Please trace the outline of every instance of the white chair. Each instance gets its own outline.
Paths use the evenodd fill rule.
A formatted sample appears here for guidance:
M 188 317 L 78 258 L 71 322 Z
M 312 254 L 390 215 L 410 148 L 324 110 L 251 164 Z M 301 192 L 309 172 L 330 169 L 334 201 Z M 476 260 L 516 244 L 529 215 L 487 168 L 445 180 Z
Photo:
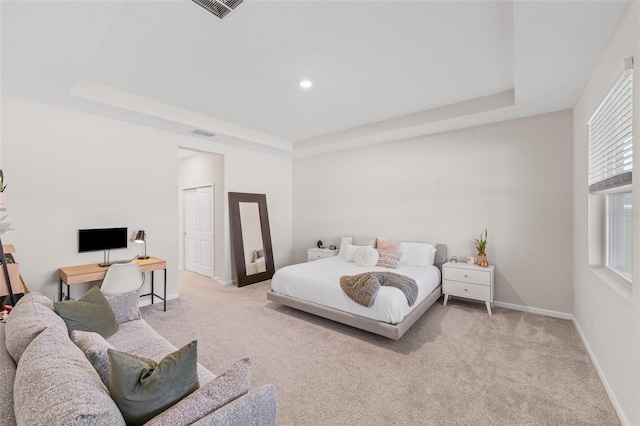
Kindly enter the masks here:
M 100 288 L 102 293 L 105 295 L 109 295 L 126 293 L 137 290 L 142 286 L 143 282 L 142 276 L 139 264 L 136 262 L 129 262 L 131 263 L 117 264 L 110 265 Z

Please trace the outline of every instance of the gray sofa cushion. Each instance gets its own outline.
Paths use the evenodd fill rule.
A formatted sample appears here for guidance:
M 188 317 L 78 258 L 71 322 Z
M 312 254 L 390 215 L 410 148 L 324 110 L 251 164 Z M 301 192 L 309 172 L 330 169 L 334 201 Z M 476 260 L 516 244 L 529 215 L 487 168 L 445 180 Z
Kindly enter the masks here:
M 69 338 L 67 332 L 56 327 L 51 327 L 41 332 L 25 350 L 18 365 L 14 385 L 15 413 L 18 424 L 29 425 L 65 426 L 96 425 L 125 425 L 124 420 L 101 380 L 82 352 Z
M 109 387 L 109 361 L 107 353 L 108 349 L 114 349 L 112 345 L 107 342 L 99 333 L 75 330 L 70 335 L 71 339 L 80 349 L 85 355 L 96 371 L 107 388 Z
M 251 362 L 250 358 L 243 358 L 220 375 L 167 410 L 147 422 L 144 426 L 184 426 L 189 425 L 237 398 L 247 393 L 249 389 Z
M 37 293 L 28 293 L 20 299 L 8 317 L 5 330 L 6 334 L 6 347 L 16 364 L 20 362 L 20 358 L 27 347 L 42 331 L 50 327 L 55 327 L 66 332 L 67 328 L 64 322 L 53 310 L 53 302 L 44 295 Z
M 141 318 L 141 320 L 131 321 L 120 324 L 119 331 L 106 339 L 116 350 L 130 353 L 152 359 L 158 362 L 167 355 L 178 349 L 170 343 L 159 334 Z M 201 386 L 215 378 L 214 374 L 198 364 L 198 378 Z
M 177 349 L 158 333 L 144 320 L 124 322 L 119 326 L 119 331 L 108 337 L 106 339 L 116 350 L 131 353 L 158 361 L 168 354 L 175 351 Z
M 115 315 L 116 320 L 119 324 L 141 318 L 139 308 L 139 291 L 133 291 L 127 293 L 119 294 L 105 295 L 105 296 Z
M 4 344 L 5 340 L 5 323 L 0 323 L 0 379 L 2 382 L 2 386 L 0 386 L 0 423 L 4 425 L 15 425 L 16 423 L 14 411 L 14 405 L 13 388 L 10 384 L 14 383 L 16 371 L 16 365 L 11 356 L 6 349 Z
M 272 385 L 265 385 L 229 403 L 191 425 L 196 426 L 269 426 L 276 425 L 277 421 L 277 399 L 275 387 Z

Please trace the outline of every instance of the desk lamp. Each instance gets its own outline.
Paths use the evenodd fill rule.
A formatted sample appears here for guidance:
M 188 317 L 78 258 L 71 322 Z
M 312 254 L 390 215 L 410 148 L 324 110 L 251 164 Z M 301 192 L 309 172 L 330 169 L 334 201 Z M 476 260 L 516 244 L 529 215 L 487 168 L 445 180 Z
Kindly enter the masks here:
M 144 243 L 144 256 L 138 256 L 138 259 L 148 259 L 149 257 L 148 255 L 147 257 L 146 246 L 146 238 L 147 240 L 146 234 L 144 230 L 139 230 L 136 234 L 135 239 L 134 237 L 134 242 L 139 243 Z

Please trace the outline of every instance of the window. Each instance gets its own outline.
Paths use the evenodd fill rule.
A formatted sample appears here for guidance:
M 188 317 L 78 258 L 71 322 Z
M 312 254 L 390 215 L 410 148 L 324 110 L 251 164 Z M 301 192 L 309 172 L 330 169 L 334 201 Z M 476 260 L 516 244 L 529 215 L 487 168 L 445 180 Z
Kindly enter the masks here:
M 603 265 L 628 284 L 632 283 L 632 191 L 631 187 L 633 162 L 632 149 L 632 107 L 633 73 L 631 57 L 626 61 L 627 69 L 599 106 L 588 123 L 589 153 L 589 192 L 605 197 L 606 212 L 595 213 L 604 219 L 605 248 Z
M 620 192 L 611 194 L 607 194 L 606 239 L 607 248 L 606 253 L 607 257 L 606 266 L 621 277 L 624 280 L 631 283 L 632 279 L 632 215 L 631 202 L 632 194 L 630 190 L 629 192 Z

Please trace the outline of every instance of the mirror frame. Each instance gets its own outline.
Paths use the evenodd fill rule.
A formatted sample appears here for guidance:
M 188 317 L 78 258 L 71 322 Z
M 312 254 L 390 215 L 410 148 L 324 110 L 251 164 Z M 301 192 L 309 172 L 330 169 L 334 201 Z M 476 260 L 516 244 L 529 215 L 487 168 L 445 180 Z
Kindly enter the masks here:
M 271 279 L 275 271 L 266 199 L 266 194 L 258 194 L 229 192 L 228 194 L 230 217 L 232 249 L 234 255 L 237 277 L 237 286 L 240 287 L 259 282 Z M 242 202 L 258 202 L 263 244 L 265 252 L 265 263 L 266 271 L 251 275 L 246 275 L 246 267 L 239 204 Z

